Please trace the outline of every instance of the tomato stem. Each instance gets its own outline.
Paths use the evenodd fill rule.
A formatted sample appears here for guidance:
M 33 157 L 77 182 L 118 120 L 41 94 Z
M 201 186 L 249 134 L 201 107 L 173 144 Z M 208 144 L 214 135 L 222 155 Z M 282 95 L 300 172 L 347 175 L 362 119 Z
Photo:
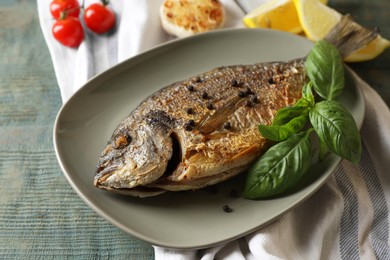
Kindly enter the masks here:
M 65 10 L 60 12 L 60 16 L 59 18 L 60 20 L 64 20 L 68 15 L 68 14 L 73 12 L 74 11 L 78 9 L 80 9 L 80 7 L 73 7 L 75 8 L 65 9 Z
M 105 6 L 109 4 L 109 0 L 101 0 L 102 4 Z

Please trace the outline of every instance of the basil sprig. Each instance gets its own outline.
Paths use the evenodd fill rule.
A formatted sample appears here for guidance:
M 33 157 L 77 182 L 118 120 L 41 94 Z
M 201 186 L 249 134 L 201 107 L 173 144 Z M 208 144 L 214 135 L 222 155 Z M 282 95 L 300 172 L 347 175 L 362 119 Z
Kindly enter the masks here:
M 246 198 L 255 199 L 262 197 L 276 195 L 282 190 L 288 189 L 294 186 L 308 169 L 311 163 L 311 143 L 309 137 L 311 130 L 293 135 L 288 139 L 273 146 L 253 165 L 248 176 L 244 192 Z
M 279 194 L 295 186 L 307 172 L 313 160 L 312 156 L 313 152 L 311 133 L 315 134 L 320 141 L 320 150 L 319 159 L 322 160 L 326 153 L 330 151 L 347 160 L 356 163 L 360 160 L 362 149 L 360 134 L 352 115 L 339 101 L 335 100 L 341 93 L 345 85 L 344 72 L 344 66 L 339 51 L 331 44 L 325 41 L 319 41 L 315 45 L 306 59 L 305 66 L 309 81 L 302 89 L 302 96 L 294 105 L 278 110 L 271 125 L 259 125 L 259 131 L 266 138 L 277 143 L 266 152 L 249 170 L 243 195 L 249 199 L 259 199 Z M 316 101 L 314 92 L 319 96 Z

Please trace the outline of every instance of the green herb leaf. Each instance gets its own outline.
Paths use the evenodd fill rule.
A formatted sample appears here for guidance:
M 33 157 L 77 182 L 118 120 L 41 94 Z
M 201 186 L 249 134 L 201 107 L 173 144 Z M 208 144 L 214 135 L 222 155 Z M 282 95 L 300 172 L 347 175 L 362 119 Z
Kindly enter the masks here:
M 311 106 L 310 107 L 314 106 L 315 102 L 315 99 L 312 90 L 312 81 L 310 81 L 306 84 L 305 84 L 302 90 L 302 98 L 307 102 L 307 106 Z
M 313 82 L 313 86 L 316 92 L 323 98 L 327 100 L 332 100 L 340 94 L 344 88 L 344 84 L 345 80 L 343 62 L 340 54 L 336 47 L 335 47 L 330 43 L 326 41 L 322 40 L 317 42 L 307 57 L 305 65 L 308 76 L 311 80 Z
M 302 98 L 298 100 L 294 106 L 290 106 L 279 109 L 276 114 L 273 120 L 272 125 L 284 125 L 291 121 L 292 119 L 302 115 L 305 114 L 307 115 L 309 107 L 309 102 Z
M 249 199 L 258 199 L 274 195 L 281 193 L 294 186 L 306 172 L 310 166 L 312 153 L 311 152 L 311 143 L 309 137 L 311 130 L 293 135 L 285 141 L 279 143 L 270 148 L 253 166 L 249 171 L 243 195 Z
M 323 101 L 316 104 L 313 109 L 310 110 L 309 115 L 310 121 L 313 127 L 320 139 L 327 147 L 327 148 L 341 157 L 346 159 L 356 164 L 360 160 L 362 149 L 360 134 L 352 115 L 338 102 L 334 101 Z
M 307 113 L 305 113 L 301 115 L 291 119 L 289 122 L 283 125 L 259 125 L 259 130 L 264 138 L 278 142 L 286 140 L 287 138 L 303 129 L 303 127 L 307 124 L 308 118 Z

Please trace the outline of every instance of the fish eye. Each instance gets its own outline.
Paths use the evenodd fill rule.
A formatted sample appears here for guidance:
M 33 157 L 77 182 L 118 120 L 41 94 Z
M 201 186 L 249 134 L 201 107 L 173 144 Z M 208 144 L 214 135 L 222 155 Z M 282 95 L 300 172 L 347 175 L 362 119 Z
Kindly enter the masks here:
M 116 149 L 122 149 L 126 147 L 131 143 L 132 139 L 132 137 L 127 133 L 122 133 L 124 132 L 117 134 L 113 139 L 112 146 Z

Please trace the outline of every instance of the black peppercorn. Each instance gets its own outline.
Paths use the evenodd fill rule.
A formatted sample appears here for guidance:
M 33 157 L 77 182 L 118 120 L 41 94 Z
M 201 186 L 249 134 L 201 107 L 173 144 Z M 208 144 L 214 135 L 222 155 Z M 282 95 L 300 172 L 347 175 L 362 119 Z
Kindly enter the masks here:
M 223 211 L 227 213 L 229 213 L 233 212 L 233 209 L 227 205 L 224 205 L 223 207 Z
M 189 85 L 185 87 L 187 88 L 187 90 L 191 92 L 194 91 L 194 86 L 193 85 Z
M 186 111 L 187 114 L 193 114 L 194 113 L 192 108 L 187 108 Z
M 226 129 L 230 129 L 231 127 L 231 126 L 230 122 L 225 122 L 223 125 L 224 128 Z
M 247 96 L 247 95 L 244 91 L 240 91 L 238 94 L 238 96 L 242 98 Z
M 234 78 L 231 82 L 231 86 L 235 87 L 239 86 L 239 84 L 237 80 L 235 79 Z
M 248 87 L 247 86 L 245 94 L 246 93 L 248 95 L 252 95 L 253 94 L 252 90 Z
M 208 103 L 207 105 L 207 109 L 212 110 L 214 109 L 214 105 L 212 103 Z
M 187 122 L 187 123 L 184 124 L 184 129 L 187 131 L 192 131 L 193 130 L 193 126 Z
M 250 99 L 252 103 L 257 103 L 258 101 L 258 100 L 257 96 L 252 96 Z
M 191 126 L 195 126 L 195 121 L 191 119 L 192 120 L 188 120 L 187 124 L 189 124 Z

